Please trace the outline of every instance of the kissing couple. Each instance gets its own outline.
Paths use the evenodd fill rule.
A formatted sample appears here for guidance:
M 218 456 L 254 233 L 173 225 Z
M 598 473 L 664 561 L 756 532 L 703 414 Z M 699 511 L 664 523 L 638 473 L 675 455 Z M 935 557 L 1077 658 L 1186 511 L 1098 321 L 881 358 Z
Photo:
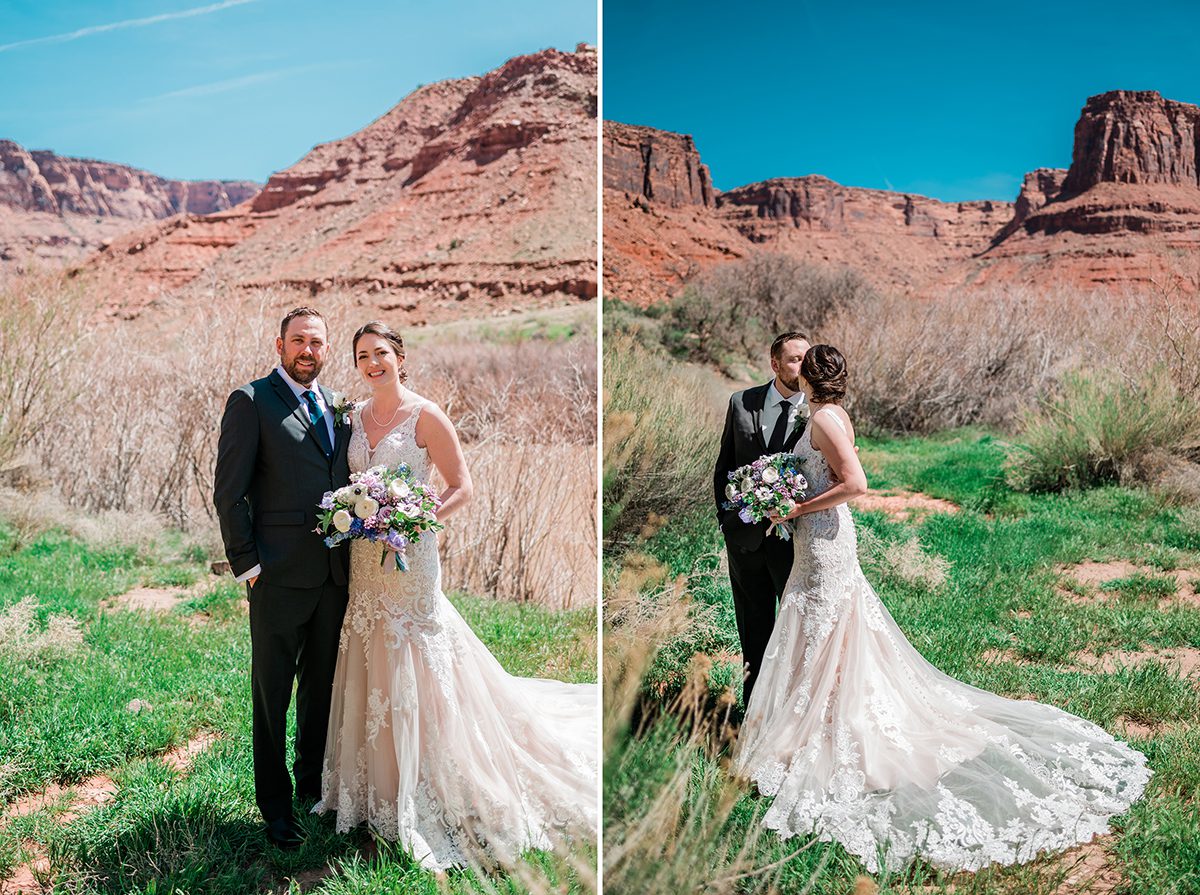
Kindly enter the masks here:
M 316 527 L 322 497 L 371 467 L 407 465 L 418 481 L 428 482 L 434 469 L 445 483 L 437 516 L 440 523 L 469 504 L 473 485 L 454 426 L 439 407 L 406 387 L 405 347 L 401 336 L 378 320 L 359 327 L 350 346 L 356 369 L 371 398 L 359 404 L 340 403 L 317 381 L 330 350 L 326 320 L 316 309 L 300 306 L 284 316 L 276 342 L 279 364 L 270 374 L 231 392 L 221 421 L 213 497 L 227 558 L 238 581 L 247 584 L 252 655 L 253 755 L 256 800 L 270 841 L 281 848 L 297 848 L 304 839 L 293 813 L 293 787 L 286 763 L 286 717 L 296 682 L 295 798 L 304 809 L 334 813 L 340 834 L 365 821 L 380 837 L 401 843 L 423 867 L 436 871 L 494 861 L 511 866 L 529 848 L 552 849 L 568 839 L 593 837 L 597 828 L 598 690 L 597 686 L 511 676 L 504 670 L 443 594 L 436 533 L 428 532 L 406 550 L 407 572 L 380 563 L 380 547 L 360 539 L 328 548 Z
M 774 380 L 732 395 L 714 474 L 714 495 L 728 553 L 732 595 L 745 666 L 745 715 L 733 758 L 733 773 L 773 799 L 761 822 L 784 838 L 807 835 L 841 843 L 871 871 L 896 871 L 917 856 L 947 871 L 977 870 L 991 863 L 1014 864 L 1032 860 L 1042 850 L 1064 849 L 1108 831 L 1111 816 L 1124 813 L 1142 794 L 1151 775 L 1144 756 L 1094 724 L 1050 705 L 999 696 L 955 680 L 926 661 L 907 639 L 865 577 L 858 560 L 855 525 L 847 502 L 867 491 L 867 479 L 858 457 L 854 423 L 842 404 L 853 391 L 848 362 L 834 346 L 810 344 L 805 333 L 781 332 L 769 349 Z M 775 453 L 793 453 L 808 487 L 801 500 L 758 521 L 744 519 L 726 499 L 726 488 L 748 464 Z M 790 541 L 768 534 L 768 523 L 793 525 Z

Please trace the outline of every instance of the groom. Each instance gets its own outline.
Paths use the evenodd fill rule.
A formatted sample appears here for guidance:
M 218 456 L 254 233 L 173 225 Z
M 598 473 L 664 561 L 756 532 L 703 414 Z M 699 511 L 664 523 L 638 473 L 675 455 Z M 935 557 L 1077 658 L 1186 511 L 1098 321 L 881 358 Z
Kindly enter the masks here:
M 345 485 L 349 478 L 347 455 L 349 427 L 335 425 L 332 394 L 316 383 L 328 352 L 327 326 L 320 312 L 303 306 L 291 311 L 282 321 L 276 347 L 281 362 L 271 374 L 239 388 L 229 396 L 221 423 L 214 480 L 214 500 L 227 557 L 238 582 L 247 582 L 252 653 L 253 749 L 256 801 L 267 826 L 266 837 L 281 848 L 295 848 L 303 839 L 292 813 L 293 788 L 286 764 L 287 714 L 297 676 L 295 761 L 296 795 L 301 800 L 319 800 L 323 758 L 340 630 L 347 604 L 348 551 L 340 547 L 329 550 L 315 531 L 317 507 L 325 492 Z
M 735 511 L 722 509 L 730 472 L 767 454 L 791 451 L 805 428 L 808 412 L 800 386 L 800 366 L 810 346 L 807 335 L 795 331 L 779 334 L 770 347 L 770 363 L 775 376 L 773 381 L 732 394 L 714 473 L 714 488 L 718 519 L 725 539 L 735 615 L 746 674 L 743 691 L 743 705 L 747 707 L 774 624 L 778 601 L 781 597 L 793 563 L 793 544 L 777 536 L 765 536 L 769 522 L 746 524 Z

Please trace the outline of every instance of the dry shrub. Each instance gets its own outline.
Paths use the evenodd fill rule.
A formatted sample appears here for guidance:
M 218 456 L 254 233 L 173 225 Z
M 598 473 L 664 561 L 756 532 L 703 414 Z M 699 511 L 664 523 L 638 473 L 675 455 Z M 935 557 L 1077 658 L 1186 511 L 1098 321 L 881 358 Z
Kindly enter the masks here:
M 83 634 L 78 621 L 70 615 L 54 614 L 47 616 L 45 628 L 39 625 L 36 618 L 38 602 L 34 596 L 28 596 L 0 612 L 0 655 L 16 663 L 43 662 L 67 657 L 78 651 L 83 646 Z
M 512 344 L 457 340 L 419 345 L 410 351 L 412 386 L 441 406 L 454 422 L 463 442 L 473 443 L 497 438 L 515 442 L 549 444 L 596 444 L 596 422 L 597 358 L 594 332 L 561 342 L 523 340 Z
M 707 398 L 708 386 L 697 372 L 672 362 L 666 357 L 647 349 L 627 334 L 615 333 L 605 339 L 604 485 L 603 492 L 605 543 L 614 544 L 628 539 L 646 523 L 652 512 L 666 516 L 692 512 L 710 500 L 712 472 L 723 420 Z
M 51 531 L 60 531 L 78 539 L 96 550 L 111 550 L 130 549 L 145 557 L 154 556 L 167 527 L 162 518 L 148 511 L 105 510 L 98 513 L 87 513 L 71 507 L 58 495 L 46 488 L 34 494 L 0 488 L 0 517 L 13 533 L 9 549 L 19 550 L 29 545 L 42 535 Z
M 66 316 L 21 338 L 40 340 L 37 352 L 25 346 L 23 375 L 32 383 L 54 383 L 54 413 L 34 424 L 0 416 L 0 438 L 23 442 L 69 507 L 94 512 L 150 513 L 210 544 L 218 543 L 211 496 L 219 423 L 230 391 L 269 372 L 278 362 L 274 346 L 281 317 L 298 299 L 266 290 L 247 297 L 234 288 L 215 287 L 203 313 L 171 333 L 150 334 L 140 323 L 93 327 L 78 344 L 62 335 L 72 326 L 84 327 L 83 310 L 63 302 Z M 484 562 L 475 562 L 466 578 L 447 578 L 447 585 L 482 593 L 485 577 L 503 583 L 502 594 L 558 605 L 584 600 L 582 579 L 567 587 L 562 574 L 547 573 L 553 543 L 569 543 L 567 568 L 578 569 L 590 549 L 594 569 L 586 577 L 594 601 L 595 513 L 581 510 L 582 494 L 595 501 L 595 458 L 580 463 L 578 450 L 569 464 L 558 449 L 522 453 L 523 482 L 503 476 L 492 445 L 584 446 L 595 443 L 596 350 L 587 333 L 561 342 L 499 342 L 482 334 L 429 328 L 409 348 L 412 388 L 443 406 L 458 425 L 467 452 L 480 463 L 476 504 L 451 522 L 453 527 L 479 526 L 460 540 L 487 543 L 492 523 L 476 517 L 494 507 L 505 510 L 511 546 L 487 555 L 501 565 L 483 572 Z M 321 378 L 326 387 L 360 398 L 368 393 L 351 364 L 350 338 L 365 316 L 350 295 L 329 295 L 322 298 L 333 349 Z M 520 489 L 541 478 L 563 481 L 563 486 L 536 492 L 553 505 L 522 506 Z M 547 584 L 540 587 L 531 560 L 521 558 L 520 546 L 533 544 Z M 59 295 L 49 288 L 34 302 L 37 307 L 54 307 Z M 71 348 L 65 361 L 45 352 L 62 342 Z M 544 533 L 543 516 L 558 522 L 553 537 Z
M 496 441 L 467 448 L 466 457 L 475 487 L 475 496 L 467 509 L 453 517 L 443 534 L 441 553 L 445 580 L 453 586 L 515 602 L 536 602 L 555 609 L 595 604 L 597 551 L 596 452 L 587 444 L 508 444 Z
M 1066 376 L 1056 393 L 1025 413 L 1023 420 L 1023 443 L 1009 459 L 1009 480 L 1018 488 L 1034 491 L 1052 491 L 1111 483 L 1130 484 L 1152 480 L 1165 465 L 1165 457 L 1181 450 L 1190 451 L 1200 447 L 1200 405 L 1193 398 L 1183 395 L 1164 369 L 1149 368 L 1136 381 L 1121 380 L 1113 371 L 1093 372 L 1075 371 Z
M 858 425 L 866 430 L 924 433 L 971 424 L 1002 425 L 1049 383 L 1066 359 L 1054 343 L 1050 321 L 1040 298 L 1023 292 L 973 293 L 929 301 L 891 295 L 837 314 L 813 339 L 837 346 L 847 358 L 850 377 L 846 406 Z
M 818 331 L 838 312 L 874 301 L 877 294 L 858 273 L 848 268 L 816 267 L 786 255 L 762 252 L 703 272 L 672 301 L 668 315 L 674 334 L 671 341 L 695 360 L 720 366 L 761 358 L 777 334 L 792 330 Z
M 20 457 L 29 441 L 37 438 L 57 421 L 65 408 L 84 388 L 84 373 L 91 366 L 89 352 L 94 347 L 86 337 L 84 307 L 76 289 L 63 288 L 58 278 L 31 277 L 0 291 L 0 397 L 0 468 Z
M 869 529 L 862 528 L 857 531 L 859 557 L 865 562 L 870 562 L 888 574 L 910 585 L 918 586 L 934 591 L 946 583 L 950 565 L 949 561 L 939 555 L 926 553 L 916 535 L 904 540 L 889 542 L 885 541 Z

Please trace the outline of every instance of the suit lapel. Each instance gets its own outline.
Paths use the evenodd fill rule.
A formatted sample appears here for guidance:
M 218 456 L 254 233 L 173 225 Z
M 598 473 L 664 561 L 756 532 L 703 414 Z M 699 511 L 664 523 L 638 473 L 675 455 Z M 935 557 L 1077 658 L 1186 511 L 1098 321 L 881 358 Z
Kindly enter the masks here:
M 761 419 L 765 404 L 766 396 L 771 383 L 767 383 L 758 387 L 754 390 L 753 401 L 751 408 L 751 418 L 756 439 L 760 452 L 765 454 L 767 450 L 767 443 L 762 431 Z
M 318 440 L 316 433 L 308 414 L 307 408 L 305 408 L 289 386 L 276 371 L 272 371 L 269 378 L 273 387 L 281 399 L 304 428 L 309 440 L 322 457 L 326 456 L 325 451 Z
M 334 414 L 334 394 L 323 386 L 319 386 L 328 412 L 333 414 L 334 426 L 333 430 L 334 438 L 331 461 L 337 457 L 345 444 L 347 444 L 350 431 L 349 423 L 338 425 L 336 414 Z

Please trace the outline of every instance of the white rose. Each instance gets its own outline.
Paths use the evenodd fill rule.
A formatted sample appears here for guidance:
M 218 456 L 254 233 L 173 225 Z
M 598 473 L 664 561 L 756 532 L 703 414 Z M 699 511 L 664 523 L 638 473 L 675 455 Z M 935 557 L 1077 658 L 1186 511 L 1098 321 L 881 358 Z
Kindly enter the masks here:
M 767 484 L 773 484 L 779 480 L 780 476 L 777 470 L 773 466 L 768 466 L 763 469 L 761 476 L 762 481 Z
M 401 500 L 410 495 L 412 491 L 409 485 L 403 479 L 394 479 L 388 487 L 388 491 L 391 497 Z
M 736 498 L 738 492 L 736 486 L 731 482 L 727 484 L 725 491 L 726 496 L 730 501 Z
M 348 486 L 336 490 L 334 493 L 334 500 L 339 503 L 345 504 L 349 504 L 354 502 L 356 498 L 351 492 L 350 488 Z
M 349 512 L 345 510 L 337 510 L 332 517 L 332 522 L 337 531 L 343 533 L 348 532 L 351 526 L 352 518 Z
M 379 511 L 379 503 L 371 497 L 363 497 L 355 506 L 355 514 L 361 519 L 366 519 L 374 515 Z
M 754 483 L 752 479 L 746 476 L 741 482 L 741 491 L 747 493 L 754 491 Z

